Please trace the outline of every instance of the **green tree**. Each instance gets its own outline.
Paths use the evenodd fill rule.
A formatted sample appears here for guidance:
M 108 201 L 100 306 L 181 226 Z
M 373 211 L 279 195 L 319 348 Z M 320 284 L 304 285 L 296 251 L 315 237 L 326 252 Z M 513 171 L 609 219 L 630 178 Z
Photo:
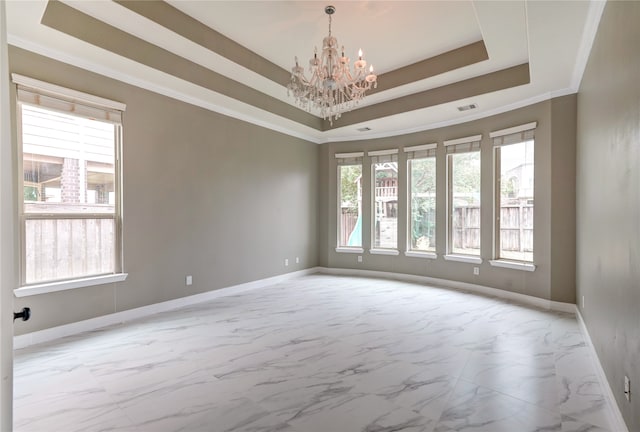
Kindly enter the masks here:
M 358 183 L 362 173 L 362 165 L 344 165 L 340 167 L 340 189 L 341 193 L 340 198 L 342 207 L 348 207 L 357 209 L 359 200 L 358 193 Z
M 465 199 L 470 204 L 476 203 L 477 198 L 480 191 L 480 152 L 463 153 L 453 154 L 453 174 L 452 179 L 453 185 L 453 194 L 456 199 Z
M 37 187 L 33 186 L 26 186 L 25 184 L 24 189 L 24 201 L 38 201 L 38 191 Z
M 436 170 L 435 157 L 412 159 L 410 165 L 411 187 L 411 237 L 412 247 L 417 248 L 419 239 L 426 239 L 430 245 L 435 244 L 435 204 Z

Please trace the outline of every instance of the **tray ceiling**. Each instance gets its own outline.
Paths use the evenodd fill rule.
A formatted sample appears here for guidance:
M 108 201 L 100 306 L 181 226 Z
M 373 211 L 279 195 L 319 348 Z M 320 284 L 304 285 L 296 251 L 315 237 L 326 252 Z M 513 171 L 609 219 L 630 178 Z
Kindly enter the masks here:
M 333 18 L 332 31 L 352 59 L 361 47 L 379 76 L 379 88 L 365 99 L 358 109 L 344 114 L 332 127 L 320 118 L 296 108 L 285 87 L 296 54 L 304 65 L 327 32 L 326 2 L 306 1 L 63 1 L 7 1 L 9 43 L 16 46 L 234 117 L 320 143 L 395 135 L 460 123 L 577 91 L 604 3 L 587 1 L 334 1 L 337 11 Z M 461 112 L 457 107 L 475 103 L 479 108 Z M 357 131 L 366 126 L 370 131 Z

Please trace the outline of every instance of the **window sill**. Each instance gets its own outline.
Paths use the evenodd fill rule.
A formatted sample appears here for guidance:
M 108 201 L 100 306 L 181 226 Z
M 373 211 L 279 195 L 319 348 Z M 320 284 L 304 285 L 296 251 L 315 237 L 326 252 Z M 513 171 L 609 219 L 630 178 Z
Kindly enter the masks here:
M 514 261 L 500 260 L 490 260 L 489 262 L 491 266 L 506 268 L 517 270 L 533 272 L 536 268 L 535 264 Z
M 483 262 L 482 258 L 478 257 L 462 255 L 459 255 L 449 254 L 444 256 L 444 260 L 451 261 L 460 262 L 474 264 L 480 264 Z
M 399 251 L 394 249 L 371 249 L 370 248 L 369 253 L 375 255 L 384 255 L 397 256 L 399 255 Z
M 77 279 L 35 285 L 25 286 L 14 290 L 14 295 L 17 297 L 24 297 L 61 291 L 74 289 L 123 281 L 127 278 L 128 273 L 119 273 L 117 274 L 113 274 Z
M 338 253 L 363 253 L 364 249 L 363 248 L 355 247 L 338 247 L 334 250 Z
M 432 252 L 409 251 L 408 251 L 405 251 L 404 254 L 405 256 L 410 257 L 428 259 L 437 259 L 437 254 Z

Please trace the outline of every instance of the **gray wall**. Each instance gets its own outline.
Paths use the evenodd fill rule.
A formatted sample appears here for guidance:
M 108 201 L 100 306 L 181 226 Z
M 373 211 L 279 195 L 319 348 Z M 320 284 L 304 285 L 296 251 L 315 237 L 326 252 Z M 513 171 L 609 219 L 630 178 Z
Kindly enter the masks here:
M 17 329 L 19 334 L 233 285 L 318 265 L 406 273 L 472 283 L 569 303 L 575 300 L 573 224 L 575 219 L 574 191 L 575 145 L 575 95 L 550 100 L 492 117 L 440 129 L 382 139 L 316 145 L 202 109 L 12 47 L 10 53 L 11 71 L 126 103 L 124 126 L 124 266 L 130 277 L 122 283 L 17 299 L 16 308 L 29 304 L 34 310 L 34 319 Z M 336 254 L 336 175 L 335 152 L 396 148 L 451 139 L 482 133 L 482 259 L 479 276 L 472 275 L 473 264 L 444 261 L 445 191 L 444 147 L 438 148 L 438 260 L 364 254 L 364 262 L 358 265 L 355 254 Z M 535 263 L 538 267 L 534 273 L 494 267 L 487 262 L 492 258 L 493 204 L 493 159 L 489 132 L 537 120 L 536 149 Z M 399 238 L 406 237 L 406 194 L 401 190 L 399 208 Z M 369 249 L 369 212 L 365 212 L 364 245 Z M 193 274 L 194 286 L 185 288 L 184 276 Z M 404 184 L 407 164 L 401 163 L 400 184 Z M 370 180 L 369 165 L 365 163 L 365 182 Z M 369 209 L 370 197 L 365 197 L 364 207 Z M 284 268 L 284 258 L 289 258 L 290 266 Z M 295 264 L 295 256 L 301 257 L 300 265 Z
M 318 237 L 317 209 L 319 149 L 318 145 L 227 117 L 15 48 L 10 49 L 10 71 L 45 81 L 126 103 L 123 150 L 124 268 L 130 275 L 125 282 L 16 299 L 15 310 L 27 305 L 32 308 L 33 316 L 29 322 L 16 326 L 16 335 L 72 322 L 316 266 Z M 194 285 L 185 287 L 185 275 L 193 275 Z M 289 258 L 289 267 L 284 266 L 284 258 Z
M 571 303 L 575 303 L 575 246 L 576 242 L 575 219 L 576 204 L 575 200 L 576 180 L 576 134 L 577 96 L 551 99 L 551 139 L 553 144 L 551 150 L 551 215 L 550 242 L 551 264 L 551 296 L 553 300 Z
M 321 150 L 321 219 L 328 229 L 322 231 L 319 262 L 330 267 L 363 269 L 412 274 L 483 285 L 551 300 L 567 302 L 575 302 L 575 250 L 574 246 L 575 194 L 575 122 L 576 95 L 571 95 L 547 101 L 498 115 L 449 127 L 389 138 L 325 144 Z M 362 263 L 357 263 L 357 254 L 335 253 L 337 216 L 337 168 L 334 154 L 338 152 L 366 151 L 399 148 L 399 181 L 400 187 L 398 210 L 400 256 L 372 255 L 368 253 L 371 243 L 371 212 L 371 197 L 365 193 L 363 197 L 363 243 L 365 251 Z M 535 157 L 534 261 L 538 268 L 532 272 L 493 267 L 487 261 L 493 258 L 493 152 L 489 132 L 527 123 L 537 121 Z M 483 259 L 478 277 L 473 275 L 474 264 L 445 261 L 445 172 L 445 152 L 442 141 L 477 134 L 483 134 L 481 146 L 482 186 L 481 255 Z M 437 152 L 437 260 L 404 257 L 403 253 L 407 227 L 406 198 L 406 163 L 402 147 L 434 142 L 440 143 Z M 369 160 L 365 157 L 363 168 L 364 191 L 370 190 L 371 175 Z M 552 221 L 559 227 L 552 229 Z M 556 186 L 555 181 L 565 183 Z
M 640 54 L 640 2 L 607 2 L 581 85 L 578 98 L 577 141 L 577 299 L 585 298 L 585 306 L 581 311 L 609 382 L 630 431 L 640 431 L 640 391 L 636 390 L 629 403 L 623 396 L 624 375 L 630 376 L 633 391 L 640 388 L 640 135 Z

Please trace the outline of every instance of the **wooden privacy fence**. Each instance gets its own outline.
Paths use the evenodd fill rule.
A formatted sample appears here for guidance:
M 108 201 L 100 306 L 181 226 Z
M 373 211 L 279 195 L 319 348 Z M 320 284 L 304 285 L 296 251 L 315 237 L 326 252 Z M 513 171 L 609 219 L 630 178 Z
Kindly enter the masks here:
M 533 205 L 523 204 L 525 205 L 509 205 L 501 207 L 500 215 L 501 221 L 501 228 L 500 233 L 501 247 L 502 251 L 526 252 L 533 252 Z M 453 245 L 454 249 L 480 249 L 480 208 L 476 206 L 456 206 L 454 210 Z M 340 245 L 347 245 L 349 237 L 355 226 L 358 217 L 357 209 L 343 208 L 341 213 L 340 228 Z
M 480 208 L 477 206 L 456 206 L 453 210 L 453 224 L 452 241 L 454 250 L 475 249 L 480 249 Z
M 340 241 L 339 246 L 347 246 L 349 238 L 356 224 L 358 216 L 357 208 L 342 208 L 340 224 Z
M 500 236 L 501 250 L 506 251 L 529 252 L 533 251 L 533 205 L 517 205 L 512 205 L 502 206 L 500 211 L 501 225 Z
M 522 205 L 510 205 L 502 206 L 500 210 L 501 226 L 500 233 L 501 251 L 533 252 L 533 205 L 524 204 Z M 480 249 L 480 208 L 476 206 L 459 206 L 454 208 L 453 247 L 457 249 Z
M 114 271 L 115 239 L 115 228 L 114 219 L 30 219 L 26 221 L 25 249 L 26 253 L 26 283 L 36 283 L 40 281 L 62 279 L 88 275 L 110 273 Z

